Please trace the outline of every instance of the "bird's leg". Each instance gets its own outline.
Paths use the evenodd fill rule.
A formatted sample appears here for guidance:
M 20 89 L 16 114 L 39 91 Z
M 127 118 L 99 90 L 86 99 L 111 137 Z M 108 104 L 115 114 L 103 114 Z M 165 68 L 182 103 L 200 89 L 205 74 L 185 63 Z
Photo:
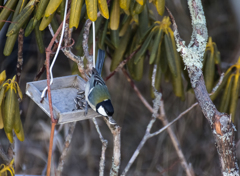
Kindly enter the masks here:
M 111 125 L 116 125 L 116 121 L 111 117 L 113 116 L 106 116 L 106 117 Z
M 84 105 L 85 103 L 85 110 L 84 115 L 86 116 L 88 112 L 88 104 L 86 100 L 85 99 Z

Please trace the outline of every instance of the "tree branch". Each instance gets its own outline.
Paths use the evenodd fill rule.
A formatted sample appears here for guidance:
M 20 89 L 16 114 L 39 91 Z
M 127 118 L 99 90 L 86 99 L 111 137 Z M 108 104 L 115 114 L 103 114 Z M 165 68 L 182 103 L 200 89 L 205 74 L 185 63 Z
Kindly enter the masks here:
M 61 49 L 66 56 L 70 59 L 77 63 L 80 72 L 82 76 L 86 81 L 87 79 L 84 73 L 88 73 L 92 68 L 93 63 L 92 56 L 89 55 L 88 48 L 88 38 L 90 26 L 93 23 L 89 20 L 87 20 L 84 27 L 83 42 L 84 55 L 87 59 L 88 61 L 87 68 L 85 71 L 83 61 L 84 57 L 75 56 L 71 51 L 67 45 Z M 108 120 L 104 119 L 107 124 L 113 135 L 114 141 L 114 146 L 113 159 L 112 168 L 110 174 L 112 176 L 118 175 L 119 170 L 120 166 L 121 156 L 120 150 L 121 148 L 120 135 L 121 129 L 118 125 L 114 125 L 114 126 L 108 123 Z M 95 118 L 92 118 L 102 143 L 102 149 L 99 172 L 100 175 L 104 175 L 105 159 L 105 152 L 107 148 L 108 141 L 104 139 L 101 133 L 98 125 Z M 71 32 L 67 26 L 65 29 L 65 37 L 67 40 L 71 34 Z M 49 29 L 52 36 L 55 36 L 53 31 L 51 25 L 48 25 Z M 99 17 L 100 13 L 98 13 Z M 67 22 L 66 25 L 68 26 Z
M 89 73 L 92 69 L 93 65 L 93 56 L 91 55 L 89 55 L 88 48 L 88 39 L 90 27 L 92 23 L 93 22 L 89 19 L 87 20 L 86 21 L 84 27 L 83 39 L 82 43 L 83 47 L 84 55 L 86 58 L 88 62 L 87 64 L 86 73 L 89 74 Z M 99 17 L 100 16 L 100 12 L 98 12 L 97 17 Z
M 161 133 L 167 129 L 178 155 L 180 159 L 181 163 L 187 174 L 188 175 L 194 175 L 193 168 L 192 170 L 191 164 L 188 165 L 182 151 L 181 150 L 180 145 L 176 137 L 171 128 L 169 128 L 170 126 L 182 117 L 196 106 L 198 105 L 198 103 L 194 103 L 193 105 L 183 112 L 171 122 L 169 124 L 165 115 L 164 105 L 162 99 L 161 101 L 161 105 L 163 106 L 160 106 L 161 113 L 162 114 L 158 115 L 158 119 L 159 119 L 163 122 L 164 126 L 164 127 L 153 133 L 149 133 L 148 136 L 144 136 L 144 137 L 136 150 L 140 150 L 143 146 L 145 144 L 146 140 L 157 135 Z M 127 79 L 135 91 L 142 102 L 149 110 L 149 111 L 153 113 L 153 109 L 148 103 L 142 95 L 124 68 L 122 70 L 124 73 Z M 131 165 L 139 154 L 135 151 L 137 153 L 134 153 L 126 168 L 129 169 Z M 214 93 L 219 86 L 222 82 L 223 76 L 224 78 L 224 73 L 222 73 L 218 83 L 216 85 L 213 89 L 212 93 L 210 94 Z M 123 172 L 122 175 L 127 174 Z
M 52 153 L 53 140 L 54 136 L 54 132 L 55 126 L 58 120 L 59 119 L 55 119 L 53 115 L 52 102 L 51 94 L 50 81 L 50 69 L 49 71 L 50 63 L 50 55 L 52 52 L 51 50 L 54 43 L 58 35 L 62 29 L 63 23 L 63 21 L 57 30 L 55 34 L 51 40 L 46 50 L 46 60 L 47 80 L 47 84 L 48 90 L 47 88 L 48 96 L 49 108 L 51 119 L 51 130 L 49 146 L 48 157 L 47 175 L 48 176 L 50 176 L 51 163 Z M 66 16 L 66 19 L 68 19 L 70 15 L 70 11 L 69 11 Z
M 154 123 L 155 122 L 158 115 L 158 113 L 157 113 L 160 107 L 160 101 L 162 97 L 162 94 L 157 92 L 154 86 L 155 84 L 156 66 L 155 69 L 153 71 L 152 81 L 152 85 L 154 90 L 154 94 L 156 98 L 153 101 L 153 112 L 152 117 L 150 121 L 147 126 L 144 137 L 143 138 L 135 151 L 127 165 L 121 175 L 121 176 L 125 176 L 131 166 L 137 157 L 140 152 L 140 151 L 146 142 L 150 137 L 150 131 Z
M 142 102 L 148 110 L 152 113 L 153 113 L 153 109 L 149 103 L 147 101 L 142 95 L 139 90 L 136 86 L 133 81 L 130 77 L 126 70 L 123 68 L 122 69 L 122 70 L 127 79 L 131 86 L 134 90 Z
M 103 137 L 101 133 L 100 129 L 96 120 L 96 118 L 93 118 L 92 120 L 94 124 L 99 135 L 99 137 L 102 143 L 102 149 L 100 161 L 99 166 L 99 176 L 103 176 L 104 175 L 105 161 L 105 155 L 108 143 L 109 142 L 105 139 Z
M 134 51 L 124 60 L 118 65 L 118 67 L 105 78 L 105 81 L 109 80 L 115 73 L 122 69 L 125 64 L 140 50 L 141 46 L 139 47 Z
M 10 143 L 8 149 L 7 154 L 10 161 L 10 163 L 15 156 L 15 150 L 14 152 L 15 145 L 15 141 L 13 136 L 13 143 Z M 13 134 L 14 136 L 16 135 L 14 134 Z
M 18 85 L 20 82 L 20 78 L 22 69 L 23 61 L 23 40 L 24 30 L 22 28 L 19 30 L 18 41 L 18 54 L 17 67 L 17 71 L 16 78 Z
M 0 156 L 3 160 L 6 165 L 8 165 L 11 161 L 11 160 L 7 154 L 5 152 L 1 144 L 0 145 Z
M 218 153 L 220 160 L 222 172 L 223 175 L 239 175 L 239 170 L 236 157 L 235 146 L 235 142 L 234 131 L 236 131 L 235 126 L 231 123 L 231 118 L 228 114 L 219 112 L 211 100 L 206 89 L 206 88 L 202 72 L 202 62 L 208 37 L 205 18 L 201 2 L 200 0 L 188 0 L 188 4 L 192 20 L 193 34 L 192 32 L 191 40 L 188 46 L 189 47 L 185 46 L 185 42 L 181 39 L 173 16 L 169 10 L 167 9 L 168 12 L 172 21 L 174 34 L 177 46 L 178 53 L 180 52 L 189 75 L 191 82 L 192 87 L 194 91 L 199 104 L 204 115 L 207 119 L 209 123 L 216 143 L 215 143 Z
M 68 149 L 69 149 L 72 138 L 76 124 L 76 122 L 71 122 L 73 123 L 69 123 L 69 129 L 68 134 L 65 139 L 64 149 L 63 150 L 60 158 L 59 161 L 58 167 L 56 172 L 56 176 L 61 176 L 62 170 L 63 172 L 64 161 L 68 153 Z
M 37 74 L 34 79 L 34 81 L 38 81 L 39 80 L 41 76 L 44 72 L 46 69 L 46 61 L 45 61 Z M 56 52 L 57 48 L 57 44 L 54 44 L 52 51 L 55 52 Z M 50 55 L 50 61 L 52 59 L 53 55 Z
M 171 126 L 168 125 L 170 124 L 169 123 L 165 114 L 164 105 L 163 99 L 162 101 L 161 99 L 161 104 L 160 109 L 161 119 L 164 125 L 164 126 L 170 126 L 168 127 L 167 130 L 169 135 L 171 139 L 178 156 L 181 162 L 182 167 L 183 167 L 186 172 L 186 175 L 189 176 L 194 176 L 194 172 L 191 166 L 191 165 L 192 164 L 188 165 L 184 155 L 183 153 L 179 142 L 171 127 Z M 195 104 L 191 106 L 191 108 L 195 107 L 198 103 L 195 103 Z M 176 117 L 175 121 L 177 119 Z
M 78 69 L 81 74 L 82 78 L 86 81 L 87 81 L 87 79 L 85 75 L 84 64 L 83 62 L 84 58 L 84 57 L 77 56 L 73 54 L 71 50 L 70 50 L 68 46 L 64 47 L 61 48 L 62 51 L 65 55 L 67 57 L 73 61 L 78 65 Z M 49 24 L 48 27 L 52 36 L 54 36 L 54 34 L 53 30 L 51 26 L 51 24 Z M 69 34 L 69 32 L 67 31 L 65 31 L 65 35 L 66 33 Z M 57 42 L 58 42 L 57 38 L 56 41 Z M 66 25 L 68 25 L 67 22 Z
M 115 125 L 111 125 L 106 117 L 104 117 L 104 120 L 109 128 L 113 136 L 113 157 L 112 166 L 110 172 L 110 176 L 117 176 L 119 171 L 121 160 L 121 135 L 120 137 L 121 131 L 121 127 L 116 124 Z

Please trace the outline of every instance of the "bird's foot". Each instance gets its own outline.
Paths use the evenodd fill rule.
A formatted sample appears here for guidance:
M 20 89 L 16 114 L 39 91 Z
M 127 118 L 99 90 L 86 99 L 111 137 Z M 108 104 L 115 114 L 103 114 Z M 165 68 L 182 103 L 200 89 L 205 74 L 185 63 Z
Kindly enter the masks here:
M 111 125 L 116 125 L 116 121 L 111 117 L 113 116 L 108 116 L 106 117 L 108 121 Z

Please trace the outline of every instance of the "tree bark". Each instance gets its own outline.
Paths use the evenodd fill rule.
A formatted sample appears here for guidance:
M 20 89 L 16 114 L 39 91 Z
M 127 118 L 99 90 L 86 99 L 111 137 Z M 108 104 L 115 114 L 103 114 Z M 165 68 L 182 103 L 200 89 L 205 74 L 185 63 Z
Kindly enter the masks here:
M 190 42 L 188 46 L 185 45 L 185 41 L 181 39 L 173 16 L 169 10 L 167 9 L 173 24 L 173 30 L 178 52 L 180 52 L 189 75 L 191 82 L 192 88 L 194 89 L 195 95 L 199 104 L 204 115 L 207 119 L 209 123 L 215 140 L 215 144 L 217 149 L 221 165 L 221 168 L 223 176 L 239 176 L 239 170 L 236 157 L 236 153 L 234 131 L 236 131 L 235 127 L 231 121 L 231 116 L 225 113 L 221 113 L 218 111 L 210 98 L 206 88 L 202 71 L 202 62 L 208 38 L 205 16 L 202 7 L 201 0 L 188 0 L 188 4 L 192 20 L 192 26 L 193 30 Z

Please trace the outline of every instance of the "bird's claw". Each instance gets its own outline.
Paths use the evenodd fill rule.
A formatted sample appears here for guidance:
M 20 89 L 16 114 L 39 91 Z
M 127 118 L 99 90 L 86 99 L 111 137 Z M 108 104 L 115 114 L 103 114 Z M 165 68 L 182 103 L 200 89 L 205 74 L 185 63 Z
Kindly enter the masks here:
M 116 121 L 110 116 L 105 117 L 107 118 L 108 122 L 112 125 L 116 125 Z

